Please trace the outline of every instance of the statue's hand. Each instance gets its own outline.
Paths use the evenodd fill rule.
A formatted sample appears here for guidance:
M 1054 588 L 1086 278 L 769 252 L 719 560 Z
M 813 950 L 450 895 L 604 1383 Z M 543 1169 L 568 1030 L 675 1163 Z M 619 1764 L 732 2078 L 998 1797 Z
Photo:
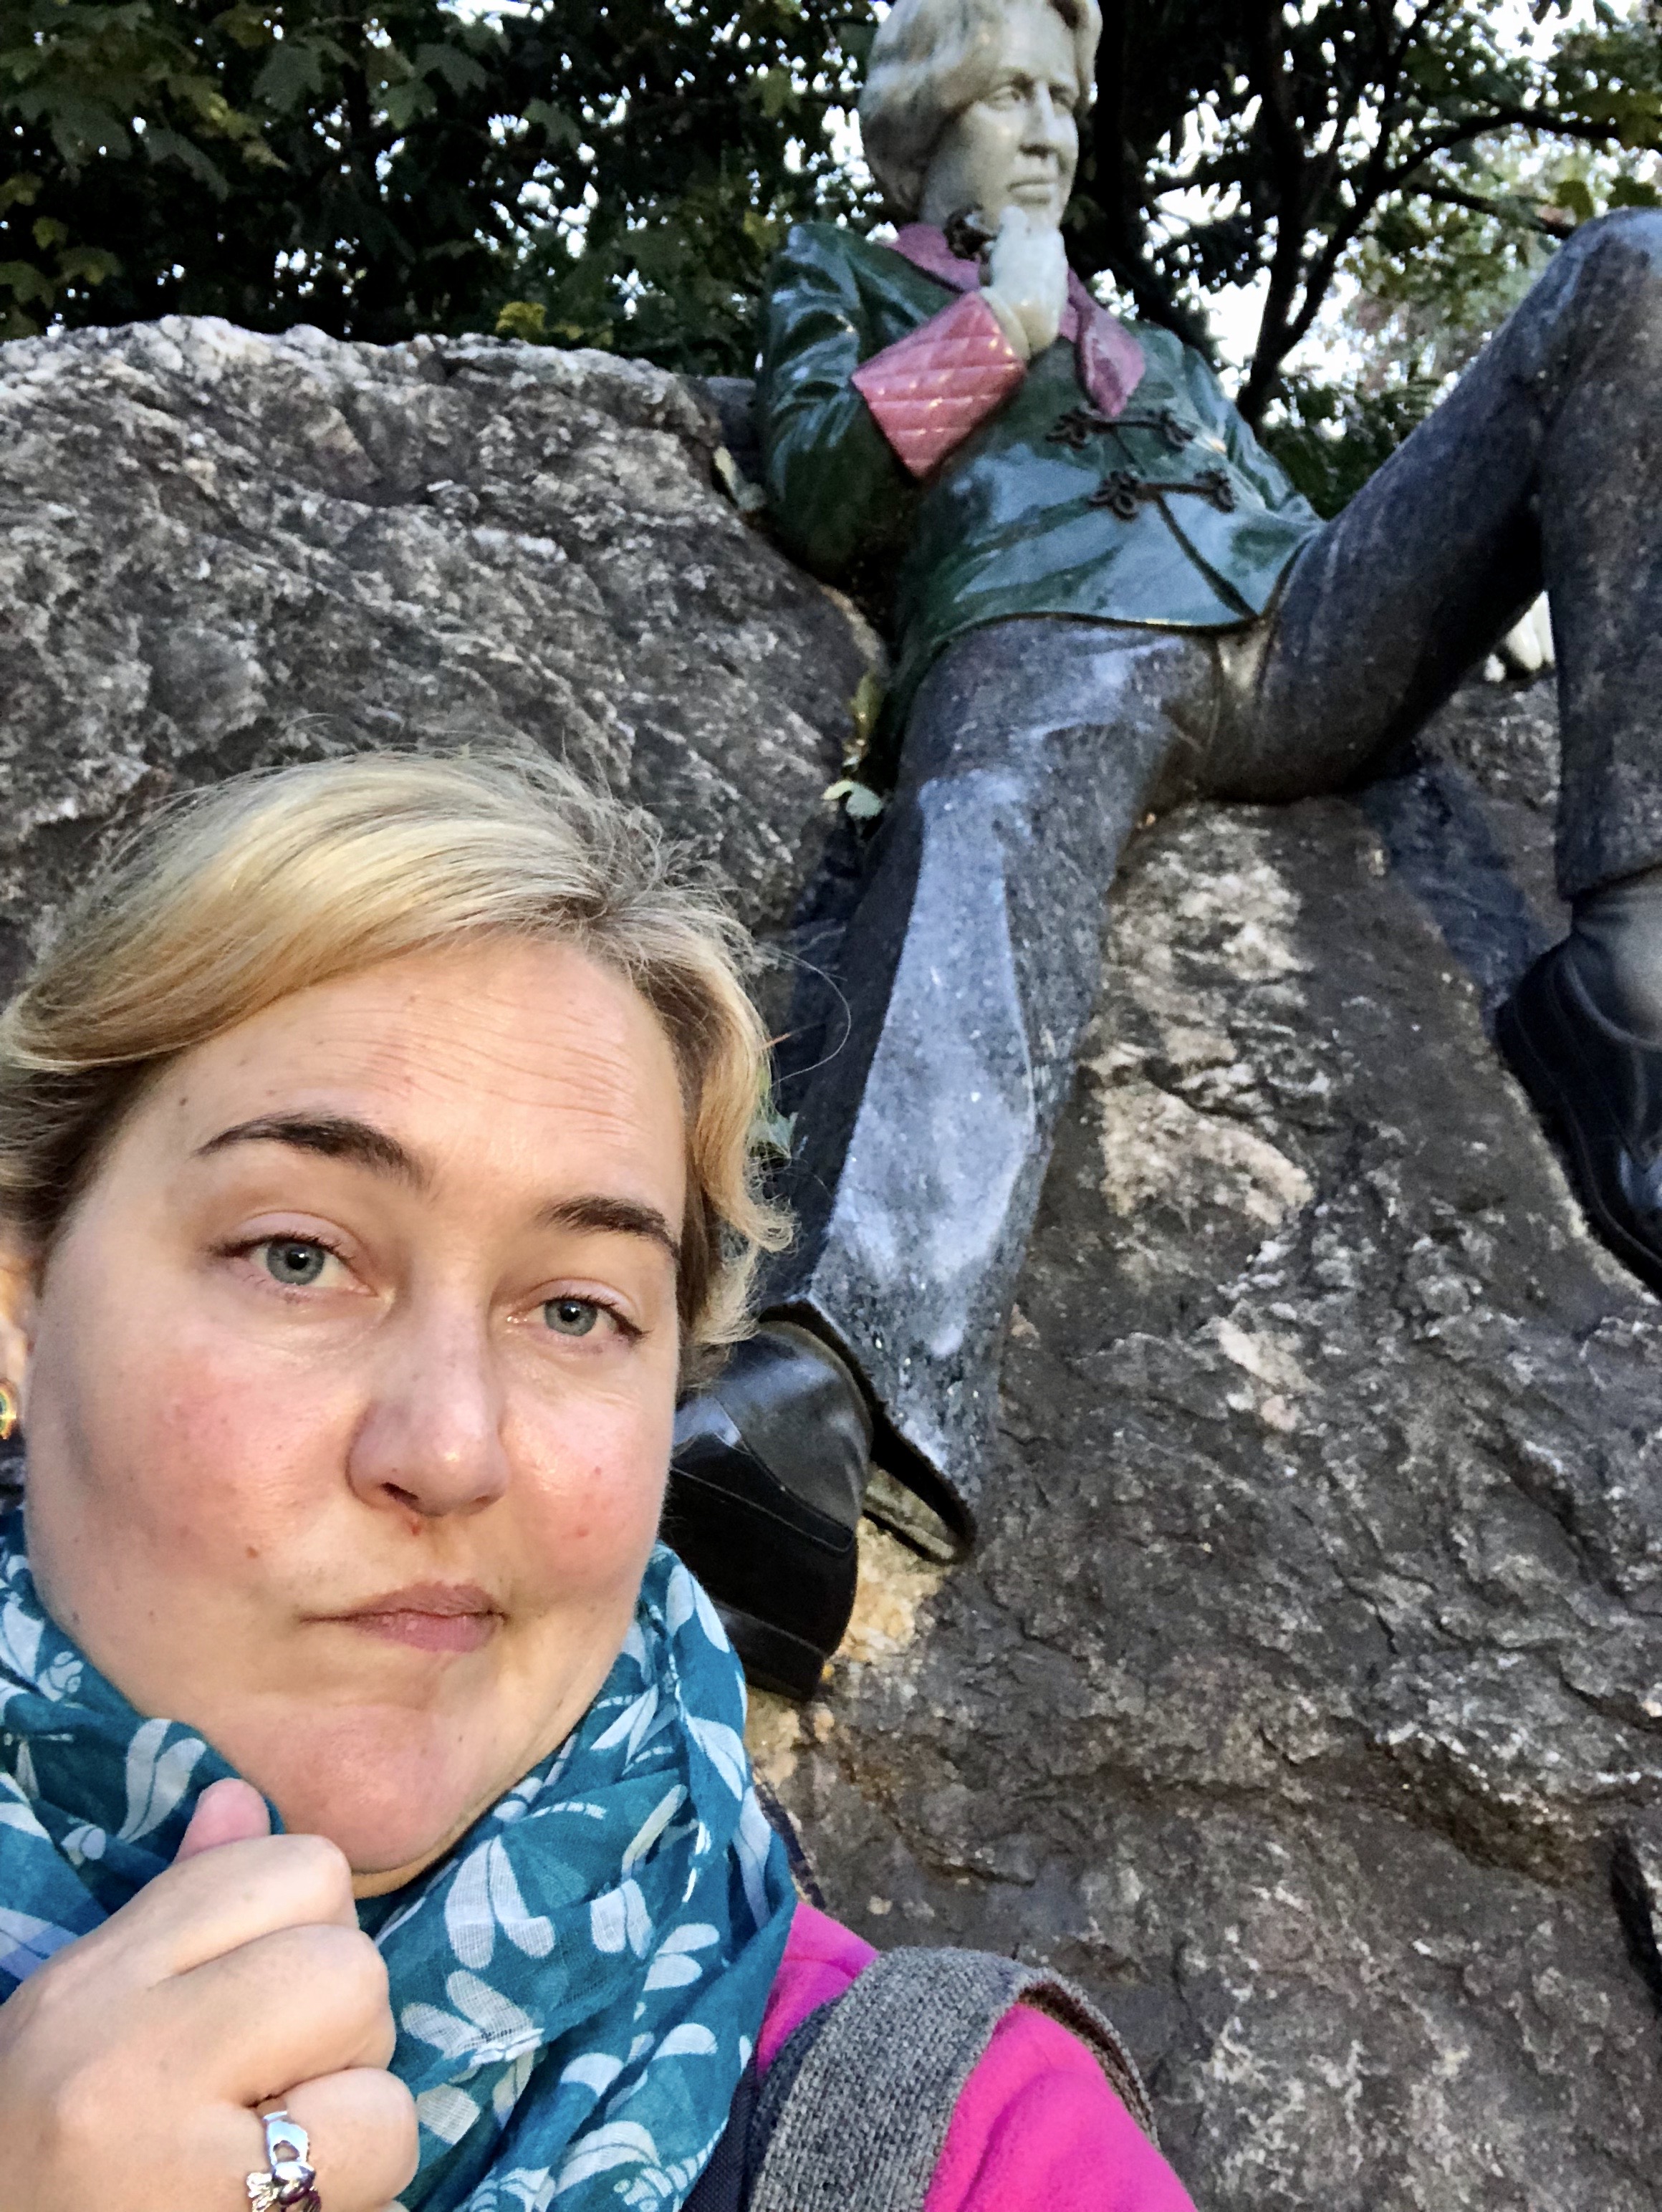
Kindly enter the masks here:
M 1047 349 L 1056 338 L 1068 298 L 1068 264 L 1059 230 L 1053 223 L 1035 222 L 1026 210 L 1012 205 L 1004 210 L 990 252 L 986 292 L 1001 320 L 1014 338 L 1013 324 L 1020 329 L 1030 357 Z

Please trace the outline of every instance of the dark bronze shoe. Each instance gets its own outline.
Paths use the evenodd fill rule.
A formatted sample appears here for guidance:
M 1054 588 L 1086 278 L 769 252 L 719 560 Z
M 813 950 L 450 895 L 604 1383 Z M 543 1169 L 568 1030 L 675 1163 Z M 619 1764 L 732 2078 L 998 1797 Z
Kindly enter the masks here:
M 801 1700 L 811 1696 L 848 1626 L 857 1583 L 857 1532 L 868 1469 L 873 1427 L 862 1393 L 845 1362 L 810 1333 L 787 1322 L 769 1322 L 734 1351 L 721 1375 L 679 1408 L 662 1535 L 710 1593 L 752 1683 Z
M 1572 939 L 1544 953 L 1526 973 L 1497 1017 L 1497 1042 L 1540 1111 L 1564 1139 L 1589 1223 L 1613 1252 L 1653 1290 L 1662 1295 L 1662 1049 L 1610 1022 L 1595 1006 L 1576 967 Z

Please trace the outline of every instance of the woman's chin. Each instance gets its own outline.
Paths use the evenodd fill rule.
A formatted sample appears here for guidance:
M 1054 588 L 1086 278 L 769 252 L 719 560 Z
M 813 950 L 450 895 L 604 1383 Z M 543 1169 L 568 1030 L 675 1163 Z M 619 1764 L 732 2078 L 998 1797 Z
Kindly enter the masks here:
M 285 1811 L 284 1824 L 291 1831 L 322 1834 L 337 1845 L 352 1869 L 354 1894 L 366 1898 L 399 1887 L 442 1856 L 477 1819 L 481 1808 L 459 1796 L 452 1805 L 436 1804 L 429 1797 L 417 1800 L 419 1810 L 412 1815 L 412 1806 L 344 1802 L 337 1792 L 326 1812 L 308 1820 L 290 1820 Z
M 273 1771 L 273 1762 L 246 1759 L 239 1764 L 277 1806 L 288 1832 L 322 1835 L 337 1845 L 352 1867 L 357 1894 L 368 1895 L 397 1887 L 441 1856 L 517 1778 L 521 1764 L 509 1756 L 496 1764 L 465 1752 L 447 1729 L 443 1741 L 366 1744 L 356 1731 L 352 1741 L 331 1744 L 314 1741 L 302 1771 Z

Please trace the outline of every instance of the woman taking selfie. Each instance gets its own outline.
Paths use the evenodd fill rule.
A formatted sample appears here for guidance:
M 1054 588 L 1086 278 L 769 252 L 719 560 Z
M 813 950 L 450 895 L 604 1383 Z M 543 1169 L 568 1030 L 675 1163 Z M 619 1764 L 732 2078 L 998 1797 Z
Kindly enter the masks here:
M 245 779 L 167 814 L 88 891 L 0 1021 L 0 1428 L 25 1440 L 24 1505 L 0 1529 L 0 2212 L 356 2212 L 807 2206 L 1177 2212 L 1189 2202 L 1142 2130 L 1147 2106 L 1111 2032 L 1062 1985 L 976 1954 L 876 1955 L 794 1897 L 783 1849 L 758 1808 L 743 1746 L 743 1678 L 710 1601 L 657 1537 L 678 1390 L 742 1327 L 752 1259 L 781 1230 L 757 1193 L 749 1143 L 766 1059 L 728 924 L 671 875 L 649 823 L 544 763 L 382 757 Z

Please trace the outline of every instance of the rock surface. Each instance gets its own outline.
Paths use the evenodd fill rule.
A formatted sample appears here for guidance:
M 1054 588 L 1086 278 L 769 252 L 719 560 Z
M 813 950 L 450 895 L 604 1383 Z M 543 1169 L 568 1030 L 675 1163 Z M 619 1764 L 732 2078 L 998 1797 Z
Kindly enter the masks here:
M 751 533 L 711 480 L 721 428 L 711 403 L 684 382 L 640 363 L 472 338 L 374 349 L 301 329 L 273 341 L 207 318 L 13 343 L 0 349 L 0 988 L 15 977 L 27 945 L 106 836 L 161 794 L 253 764 L 371 744 L 452 745 L 478 738 L 542 745 L 650 801 L 716 869 L 749 922 L 766 933 L 783 923 L 827 826 L 819 796 L 836 774 L 871 643 L 856 618 Z
M 1552 712 L 1545 692 L 1491 690 L 1456 702 L 1404 772 L 1359 796 L 1275 810 L 1189 807 L 1139 836 L 1112 902 L 1102 1000 L 1019 1294 L 1004 1385 L 1001 1468 L 978 1558 L 947 1579 L 874 1535 L 856 1626 L 825 1694 L 802 1714 L 758 1700 L 758 1755 L 807 1830 L 831 1906 L 878 1942 L 964 1940 L 1049 1960 L 1089 1984 L 1121 2021 L 1151 2075 L 1170 2152 L 1206 2212 L 1659 2212 L 1662 2200 L 1662 1309 L 1587 1237 L 1555 1158 L 1488 1042 L 1483 1016 L 1558 918 L 1551 894 Z M 777 940 L 821 854 L 830 780 L 868 641 L 709 489 L 714 425 L 700 395 L 630 364 L 475 343 L 374 353 L 298 334 L 275 343 L 200 323 L 0 348 L 0 966 L 10 963 L 104 833 L 153 791 L 299 749 L 500 729 L 600 762 L 713 857 L 750 918 Z

